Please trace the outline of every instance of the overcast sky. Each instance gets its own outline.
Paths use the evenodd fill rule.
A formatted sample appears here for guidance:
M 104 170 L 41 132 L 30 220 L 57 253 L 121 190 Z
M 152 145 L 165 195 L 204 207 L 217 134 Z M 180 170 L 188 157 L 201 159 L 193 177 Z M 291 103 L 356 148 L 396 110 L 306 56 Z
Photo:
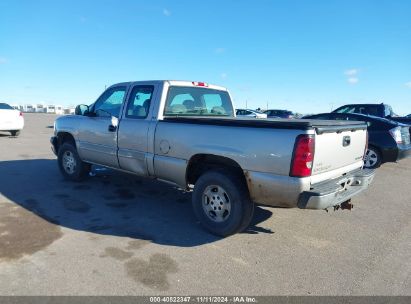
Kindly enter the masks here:
M 106 85 L 129 80 L 170 79 L 203 81 L 228 87 L 238 107 L 260 108 L 279 108 L 305 113 L 325 112 L 346 103 L 387 102 L 400 114 L 411 114 L 411 1 L 348 1 L 282 1 L 278 0 L 240 1 L 231 0 L 183 1 L 140 1 L 136 0 L 118 1 L 28 1 L 0 0 L 0 102 L 19 103 L 51 103 L 69 105 L 94 102 Z

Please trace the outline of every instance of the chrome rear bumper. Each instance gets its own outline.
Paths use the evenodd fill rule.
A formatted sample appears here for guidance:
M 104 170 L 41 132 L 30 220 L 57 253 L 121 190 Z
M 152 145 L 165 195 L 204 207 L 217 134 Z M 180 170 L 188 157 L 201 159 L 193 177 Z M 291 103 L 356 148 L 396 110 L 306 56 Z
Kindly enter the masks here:
M 310 191 L 305 191 L 299 195 L 298 207 L 304 209 L 324 209 L 339 205 L 349 200 L 356 195 L 368 188 L 372 181 L 375 175 L 375 170 L 369 169 L 364 169 L 354 172 L 349 175 L 336 179 L 331 180 L 314 185 Z

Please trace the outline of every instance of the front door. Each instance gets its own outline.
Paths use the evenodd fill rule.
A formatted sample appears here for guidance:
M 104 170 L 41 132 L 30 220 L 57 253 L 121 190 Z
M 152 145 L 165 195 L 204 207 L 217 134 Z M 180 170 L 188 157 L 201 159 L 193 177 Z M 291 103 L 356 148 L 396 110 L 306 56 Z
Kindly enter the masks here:
M 81 158 L 86 161 L 111 167 L 118 168 L 117 149 L 117 137 L 118 121 L 121 111 L 124 98 L 127 90 L 127 86 L 116 86 L 107 89 L 91 107 L 89 115 L 84 117 L 79 130 L 79 153 Z

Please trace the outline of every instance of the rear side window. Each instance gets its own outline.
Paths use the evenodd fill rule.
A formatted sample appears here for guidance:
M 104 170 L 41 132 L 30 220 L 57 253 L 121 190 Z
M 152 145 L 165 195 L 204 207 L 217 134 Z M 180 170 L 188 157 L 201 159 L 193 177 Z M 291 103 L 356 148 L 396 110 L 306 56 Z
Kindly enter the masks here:
M 227 92 L 217 90 L 193 87 L 185 87 L 172 86 L 169 89 L 164 112 L 164 116 L 233 116 L 233 111 L 230 98 Z
M 130 118 L 143 119 L 148 116 L 152 96 L 154 88 L 153 86 L 135 86 L 132 90 L 129 99 L 126 111 L 126 117 Z
M 385 111 L 384 115 L 385 117 L 389 116 L 393 117 L 397 116 L 393 111 L 391 106 L 387 105 L 384 108 L 384 113 Z
M 10 110 L 14 109 L 9 105 L 5 103 L 0 103 L 0 109 L 12 109 Z
M 379 111 L 378 106 L 358 106 L 358 111 L 355 112 L 358 113 L 367 115 L 378 116 L 379 116 Z

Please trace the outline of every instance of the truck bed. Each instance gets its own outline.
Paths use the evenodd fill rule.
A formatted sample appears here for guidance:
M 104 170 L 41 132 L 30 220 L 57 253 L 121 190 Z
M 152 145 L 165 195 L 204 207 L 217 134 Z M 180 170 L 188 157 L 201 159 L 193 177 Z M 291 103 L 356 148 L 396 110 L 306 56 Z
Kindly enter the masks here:
M 305 130 L 314 129 L 316 130 L 317 134 L 332 132 L 337 132 L 347 130 L 358 130 L 367 128 L 367 124 L 363 122 L 349 121 L 323 120 L 301 119 L 253 119 L 230 117 L 189 117 L 177 116 L 175 117 L 166 117 L 161 121 L 175 123 L 198 124 L 210 125 L 231 126 L 245 127 L 262 128 L 289 129 Z

